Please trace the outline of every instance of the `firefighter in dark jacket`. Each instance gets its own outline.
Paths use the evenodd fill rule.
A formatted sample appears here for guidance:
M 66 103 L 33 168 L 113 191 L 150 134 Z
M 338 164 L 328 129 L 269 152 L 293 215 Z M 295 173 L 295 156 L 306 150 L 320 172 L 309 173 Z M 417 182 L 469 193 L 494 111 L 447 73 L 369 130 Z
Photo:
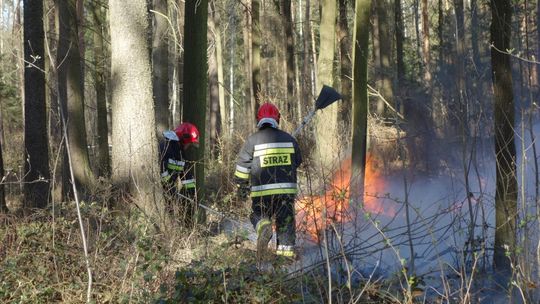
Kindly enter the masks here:
M 174 203 L 179 202 L 179 207 L 183 209 L 181 213 L 184 217 L 184 222 L 191 226 L 195 207 L 195 203 L 196 185 L 194 175 L 194 164 L 185 160 L 184 157 L 185 152 L 193 147 L 198 147 L 199 141 L 199 132 L 195 125 L 186 122 L 181 124 L 173 131 L 167 131 L 163 132 L 164 138 L 159 147 L 160 152 L 161 172 L 162 183 L 165 190 L 168 203 L 168 208 L 173 209 Z
M 250 219 L 257 232 L 257 251 L 259 255 L 266 250 L 272 235 L 272 218 L 275 218 L 277 239 L 277 247 L 276 254 L 289 257 L 294 257 L 295 233 L 294 202 L 297 191 L 297 180 L 296 171 L 302 161 L 301 154 L 296 140 L 288 133 L 278 129 L 280 114 L 278 108 L 270 103 L 265 103 L 259 108 L 257 118 L 258 122 L 257 126 L 259 130 L 248 137 L 238 156 L 235 174 L 240 197 L 247 197 L 249 191 L 252 201 L 252 212 Z

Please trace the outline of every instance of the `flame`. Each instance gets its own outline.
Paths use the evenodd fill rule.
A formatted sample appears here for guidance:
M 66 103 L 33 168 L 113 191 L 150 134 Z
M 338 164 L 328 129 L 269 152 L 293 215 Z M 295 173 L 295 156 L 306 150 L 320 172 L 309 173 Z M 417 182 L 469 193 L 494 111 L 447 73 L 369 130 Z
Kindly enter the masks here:
M 300 198 L 295 205 L 296 209 L 296 223 L 297 231 L 306 231 L 314 240 L 318 241 L 320 232 L 332 223 L 343 223 L 352 219 L 348 211 L 350 198 L 349 193 L 351 173 L 351 158 L 349 157 L 342 162 L 340 169 L 333 174 L 332 181 L 329 185 L 328 189 L 323 195 L 308 196 Z M 368 193 L 379 193 L 384 191 L 385 185 L 383 180 L 376 169 L 376 160 L 369 155 L 366 160 L 364 204 L 364 209 L 369 212 L 390 215 L 395 213 L 393 209 L 385 209 L 381 202 L 374 195 L 365 195 Z

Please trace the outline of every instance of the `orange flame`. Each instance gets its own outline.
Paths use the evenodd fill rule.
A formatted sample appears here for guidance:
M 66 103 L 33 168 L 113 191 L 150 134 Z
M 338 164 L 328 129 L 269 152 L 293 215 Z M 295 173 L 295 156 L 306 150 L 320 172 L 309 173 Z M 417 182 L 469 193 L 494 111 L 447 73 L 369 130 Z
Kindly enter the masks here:
M 306 231 L 314 240 L 319 241 L 319 233 L 331 223 L 341 223 L 349 221 L 351 219 L 348 212 L 350 198 L 349 193 L 351 173 L 351 159 L 350 157 L 343 161 L 339 170 L 335 172 L 328 190 L 324 194 L 317 196 L 309 196 L 301 198 L 296 202 L 296 221 L 297 231 Z M 384 182 L 375 168 L 376 161 L 372 157 L 368 155 L 366 162 L 364 204 L 364 209 L 369 212 L 393 215 L 393 209 L 385 210 L 383 205 L 378 201 L 376 197 L 366 195 L 366 193 L 373 193 L 382 192 L 385 186 Z

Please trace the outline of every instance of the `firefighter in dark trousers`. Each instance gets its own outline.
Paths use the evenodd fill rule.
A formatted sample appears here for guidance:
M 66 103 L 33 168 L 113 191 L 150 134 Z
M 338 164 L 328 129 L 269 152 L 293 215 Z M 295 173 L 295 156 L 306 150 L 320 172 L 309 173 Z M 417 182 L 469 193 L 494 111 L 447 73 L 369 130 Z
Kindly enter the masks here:
M 179 203 L 179 207 L 183 208 L 184 223 L 188 226 L 193 225 L 193 215 L 195 210 L 196 188 L 196 184 L 194 176 L 194 164 L 185 160 L 183 156 L 185 152 L 189 149 L 198 147 L 199 141 L 199 132 L 195 125 L 186 122 L 181 124 L 173 131 L 167 131 L 163 132 L 164 138 L 159 147 L 160 152 L 161 176 L 168 204 L 168 208 L 172 210 L 175 204 Z
M 270 103 L 265 103 L 259 108 L 257 118 L 258 122 L 257 126 L 259 130 L 248 137 L 239 154 L 236 167 L 235 176 L 237 182 L 239 197 L 247 197 L 249 191 L 252 201 L 252 212 L 250 219 L 257 233 L 257 249 L 258 255 L 265 251 L 272 236 L 272 218 L 276 219 L 277 249 L 275 254 L 295 258 L 294 248 L 295 240 L 294 202 L 297 191 L 297 180 L 296 171 L 302 161 L 301 154 L 296 140 L 288 133 L 278 129 L 280 114 L 276 106 Z

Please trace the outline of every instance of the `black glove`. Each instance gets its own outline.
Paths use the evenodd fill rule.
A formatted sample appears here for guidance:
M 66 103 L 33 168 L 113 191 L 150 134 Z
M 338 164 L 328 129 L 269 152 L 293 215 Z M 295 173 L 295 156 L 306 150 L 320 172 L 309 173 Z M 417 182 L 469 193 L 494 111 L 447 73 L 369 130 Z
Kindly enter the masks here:
M 240 200 L 244 200 L 248 198 L 250 192 L 248 187 L 243 185 L 237 185 L 237 198 Z

